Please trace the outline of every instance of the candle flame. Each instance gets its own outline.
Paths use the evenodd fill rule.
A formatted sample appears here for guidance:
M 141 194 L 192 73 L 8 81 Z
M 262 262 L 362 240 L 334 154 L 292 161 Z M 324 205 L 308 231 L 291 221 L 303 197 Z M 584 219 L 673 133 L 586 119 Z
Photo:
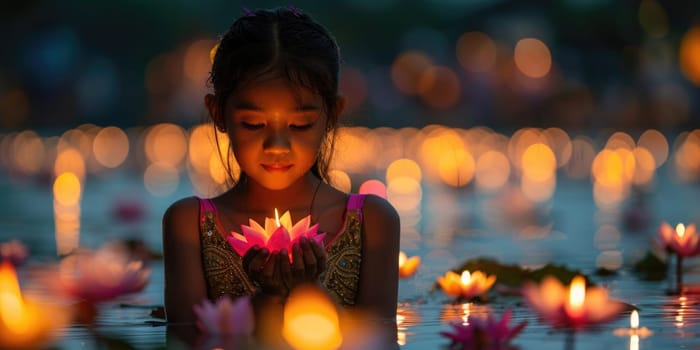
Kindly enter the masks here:
M 684 224 L 680 223 L 676 225 L 676 234 L 680 237 L 682 238 L 683 237 L 685 232 L 685 228 Z
M 399 267 L 404 265 L 407 259 L 407 255 L 402 251 L 399 253 L 398 262 Z
M 8 329 L 12 331 L 16 334 L 21 334 L 26 332 L 31 325 L 31 320 L 28 319 L 17 276 L 13 266 L 8 262 L 4 262 L 0 267 L 0 318 Z
M 462 284 L 467 285 L 470 283 L 471 279 L 471 275 L 469 271 L 468 270 L 464 270 L 461 275 L 461 280 Z
M 278 212 L 277 208 L 274 209 L 275 213 L 275 218 L 277 227 L 280 227 L 281 225 Z
M 630 327 L 633 329 L 638 329 L 639 325 L 639 317 L 638 312 L 637 310 L 633 310 L 630 316 Z
M 577 275 L 579 276 L 574 277 L 571 283 L 570 288 L 569 302 L 571 306 L 576 308 L 580 308 L 584 305 L 585 299 L 585 280 L 583 276 Z

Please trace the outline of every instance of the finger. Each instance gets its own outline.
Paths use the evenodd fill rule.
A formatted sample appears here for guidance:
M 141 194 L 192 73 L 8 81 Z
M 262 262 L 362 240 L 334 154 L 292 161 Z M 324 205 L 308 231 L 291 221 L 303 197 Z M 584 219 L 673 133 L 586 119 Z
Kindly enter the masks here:
M 303 239 L 301 242 L 301 246 L 303 254 L 304 268 L 305 274 L 307 278 L 315 278 L 317 274 L 317 262 L 313 251 L 307 239 Z
M 259 253 L 254 256 L 253 257 L 248 266 L 249 272 L 255 274 L 260 274 L 263 270 L 267 264 L 267 262 L 270 258 L 270 251 L 266 248 L 262 248 Z
M 281 278 L 285 285 L 289 288 L 293 284 L 293 280 L 292 269 L 288 258 L 288 253 L 286 249 L 283 249 L 280 253 L 279 269 Z
M 303 258 L 301 245 L 299 241 L 293 245 L 292 250 L 292 264 L 293 264 L 292 268 L 297 271 L 303 271 L 304 269 L 304 262 Z
M 260 251 L 260 247 L 256 246 L 251 247 L 242 258 L 242 265 L 246 270 L 247 272 L 248 267 L 253 259 Z
M 266 263 L 262 267 L 261 274 L 265 280 L 266 283 L 270 283 L 277 268 L 278 259 L 279 255 L 277 254 L 272 254 Z
M 325 270 L 326 267 L 327 255 L 325 251 L 322 247 L 322 246 L 318 244 L 314 241 L 313 240 L 310 244 L 317 261 L 317 272 L 321 272 Z

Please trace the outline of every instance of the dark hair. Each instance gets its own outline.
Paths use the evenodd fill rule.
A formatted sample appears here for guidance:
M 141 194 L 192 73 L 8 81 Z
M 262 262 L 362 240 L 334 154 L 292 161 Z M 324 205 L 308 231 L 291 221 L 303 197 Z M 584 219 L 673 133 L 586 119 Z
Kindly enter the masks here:
M 323 141 L 312 172 L 321 179 L 328 181 L 328 168 L 333 151 L 335 130 L 337 125 L 337 114 L 335 109 L 337 104 L 340 57 L 338 45 L 328 30 L 294 7 L 251 11 L 244 8 L 245 14 L 234 22 L 221 39 L 215 54 L 209 80 L 219 107 L 219 111 L 223 111 L 226 98 L 231 94 L 262 75 L 272 73 L 277 74 L 291 82 L 321 96 L 324 106 L 324 111 L 328 117 L 326 126 L 327 136 Z M 224 162 L 230 168 L 230 162 Z

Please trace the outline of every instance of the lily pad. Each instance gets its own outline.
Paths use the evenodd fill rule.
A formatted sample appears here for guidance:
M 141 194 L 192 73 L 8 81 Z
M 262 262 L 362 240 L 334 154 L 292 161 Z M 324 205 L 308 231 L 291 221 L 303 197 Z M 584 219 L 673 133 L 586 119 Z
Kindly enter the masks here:
M 586 278 L 587 284 L 592 285 L 590 279 L 578 270 L 573 270 L 561 265 L 549 264 L 537 269 L 529 269 L 513 264 L 504 264 L 489 258 L 479 258 L 468 260 L 458 267 L 452 270 L 459 274 L 465 270 L 473 271 L 479 270 L 489 275 L 497 275 L 496 283 L 510 287 L 520 287 L 524 282 L 529 281 L 539 282 L 546 276 L 552 276 L 556 278 L 564 284 L 569 284 L 575 275 L 581 275 Z
M 667 272 L 668 268 L 668 264 L 660 259 L 655 255 L 651 252 L 648 251 L 644 257 L 641 260 L 634 264 L 633 270 L 642 280 L 651 281 L 657 281 L 666 279 Z

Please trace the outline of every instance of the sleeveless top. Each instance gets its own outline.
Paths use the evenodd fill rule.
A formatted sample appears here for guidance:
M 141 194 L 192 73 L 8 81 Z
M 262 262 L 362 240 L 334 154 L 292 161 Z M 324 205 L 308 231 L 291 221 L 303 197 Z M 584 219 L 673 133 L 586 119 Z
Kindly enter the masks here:
M 249 279 L 242 266 L 242 257 L 235 252 L 225 238 L 229 233 L 225 231 L 218 217 L 218 211 L 211 200 L 198 198 L 200 206 L 200 220 L 199 225 L 203 268 L 209 299 L 214 300 L 224 295 L 228 295 L 234 299 L 240 296 L 253 294 L 257 291 L 253 282 Z M 354 306 L 358 290 L 362 252 L 362 207 L 364 200 L 364 195 L 350 193 L 345 212 L 344 223 L 337 235 L 325 247 L 327 255 L 327 268 L 320 276 L 321 283 L 330 293 L 341 306 Z

